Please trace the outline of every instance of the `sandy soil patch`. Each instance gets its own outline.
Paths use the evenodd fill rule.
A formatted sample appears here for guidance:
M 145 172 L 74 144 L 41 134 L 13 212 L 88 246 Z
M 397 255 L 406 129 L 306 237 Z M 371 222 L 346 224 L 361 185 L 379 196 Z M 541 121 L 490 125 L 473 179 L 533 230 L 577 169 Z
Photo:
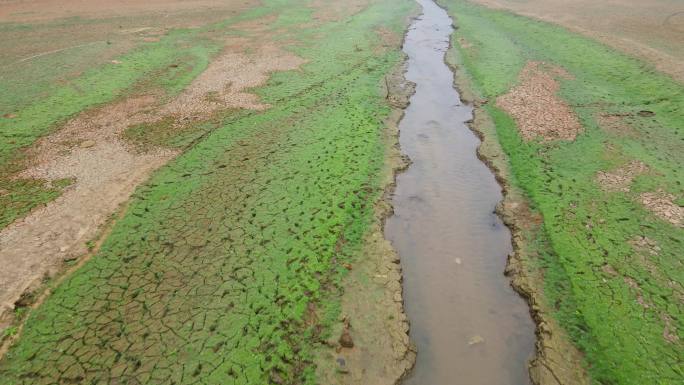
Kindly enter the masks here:
M 511 115 L 516 121 L 519 130 L 523 138 L 528 141 L 537 138 L 547 141 L 556 140 L 573 140 L 582 131 L 582 127 L 570 107 L 556 95 L 560 87 L 556 78 L 568 78 L 569 74 L 560 68 L 548 65 L 542 62 L 528 62 L 519 75 L 519 85 L 511 89 L 508 93 L 497 98 L 497 105 Z
M 630 185 L 635 177 L 648 171 L 648 167 L 642 162 L 636 160 L 609 172 L 603 171 L 599 171 L 596 177 L 597 181 L 602 188 L 607 191 L 615 191 L 630 192 Z
M 260 110 L 266 109 L 268 105 L 260 103 L 257 96 L 245 91 L 264 83 L 271 72 L 276 71 L 294 70 L 304 63 L 304 60 L 272 44 L 266 44 L 258 47 L 252 55 L 247 55 L 241 52 L 227 52 L 212 62 L 208 68 L 194 81 L 192 86 L 186 90 L 175 100 L 165 107 L 162 111 L 163 115 L 170 114 L 181 117 L 190 117 L 194 115 L 209 114 L 221 108 L 242 108 Z M 211 94 L 210 98 L 204 97 Z
M 52 179 L 74 178 L 75 182 L 61 197 L 5 228 L 0 234 L 0 260 L 7 268 L 0 271 L 0 322 L 4 312 L 12 308 L 22 294 L 38 285 L 43 277 L 52 275 L 61 267 L 62 261 L 76 259 L 87 252 L 86 243 L 96 237 L 98 230 L 123 202 L 127 201 L 137 185 L 145 181 L 149 174 L 173 158 L 179 152 L 166 149 L 153 149 L 143 153 L 121 140 L 121 133 L 129 126 L 171 117 L 177 125 L 182 125 L 189 117 L 200 119 L 221 108 L 265 109 L 267 105 L 260 103 L 257 96 L 247 93 L 247 89 L 264 83 L 273 71 L 295 69 L 305 61 L 269 43 L 251 42 L 254 54 L 245 54 L 245 45 L 231 45 L 180 95 L 166 105 L 158 106 L 154 95 L 134 97 L 97 110 L 83 113 L 66 124 L 63 129 L 43 139 L 30 151 L 34 165 L 22 173 L 20 177 Z
M 490 7 L 507 9 L 523 15 L 559 24 L 652 63 L 659 70 L 672 76 L 680 82 L 684 82 L 684 51 L 681 43 L 684 39 L 684 4 L 675 0 L 653 0 L 649 1 L 629 0 L 596 1 L 588 0 L 528 0 L 524 1 L 512 0 L 474 0 Z
M 661 219 L 679 227 L 684 227 L 684 208 L 675 204 L 676 197 L 672 194 L 666 192 L 662 190 L 659 190 L 655 192 L 649 192 L 641 194 L 639 198 L 640 202 L 650 211 L 652 212 Z
M 639 133 L 629 125 L 626 119 L 632 115 L 626 114 L 603 114 L 596 117 L 600 127 L 607 132 L 615 135 L 632 137 L 636 137 Z

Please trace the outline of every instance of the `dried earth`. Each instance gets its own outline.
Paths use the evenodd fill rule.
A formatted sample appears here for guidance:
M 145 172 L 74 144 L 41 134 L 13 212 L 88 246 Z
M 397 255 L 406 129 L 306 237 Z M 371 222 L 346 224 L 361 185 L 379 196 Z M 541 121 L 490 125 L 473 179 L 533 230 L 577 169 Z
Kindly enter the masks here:
M 497 98 L 497 105 L 514 118 L 523 138 L 530 140 L 538 138 L 545 140 L 573 140 L 581 132 L 582 128 L 577 118 L 568 105 L 557 96 L 559 85 L 555 78 L 568 78 L 569 74 L 560 68 L 546 65 L 540 62 L 528 62 L 522 70 L 519 79 L 519 85 L 515 87 L 508 93 Z

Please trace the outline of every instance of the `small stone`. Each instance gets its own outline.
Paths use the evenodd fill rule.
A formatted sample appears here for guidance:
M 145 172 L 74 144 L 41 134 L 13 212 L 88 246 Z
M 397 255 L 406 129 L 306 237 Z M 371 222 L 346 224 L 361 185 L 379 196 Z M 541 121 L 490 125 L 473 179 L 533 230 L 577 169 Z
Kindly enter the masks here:
M 352 270 L 352 265 L 348 263 L 346 263 L 342 266 L 348 270 Z
M 480 344 L 484 342 L 484 338 L 482 336 L 478 335 L 475 335 L 469 339 L 468 344 L 468 345 L 472 346 L 473 345 Z
M 348 329 L 344 329 L 340 337 L 339 342 L 342 347 L 347 348 L 352 348 L 354 347 L 354 343 Z
M 111 63 L 114 64 L 121 64 L 122 62 L 118 60 L 112 60 Z
M 95 141 L 91 140 L 84 140 L 80 145 L 81 148 L 88 148 L 93 147 L 96 143 Z
M 349 371 L 349 369 L 347 368 L 345 359 L 341 357 L 339 357 L 336 359 L 337 365 L 338 363 L 337 370 L 338 372 L 343 373 L 348 373 Z
M 395 302 L 402 302 L 402 296 L 401 292 L 395 292 L 393 296 L 393 298 Z
M 462 262 L 461 258 L 454 258 L 454 262 L 458 265 L 460 265 Z

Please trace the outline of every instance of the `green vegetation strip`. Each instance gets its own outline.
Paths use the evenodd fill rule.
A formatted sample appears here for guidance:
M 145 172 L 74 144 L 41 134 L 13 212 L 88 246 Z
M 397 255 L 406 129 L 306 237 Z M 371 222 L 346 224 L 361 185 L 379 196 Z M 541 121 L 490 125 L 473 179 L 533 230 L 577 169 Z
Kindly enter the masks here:
M 5 384 L 91 383 L 212 384 L 316 383 L 311 357 L 338 315 L 340 282 L 346 271 L 342 265 L 358 254 L 363 236 L 372 218 L 373 202 L 381 194 L 379 176 L 385 152 L 382 134 L 389 109 L 379 89 L 383 76 L 401 60 L 399 46 L 389 51 L 377 50 L 381 43 L 375 31 L 380 25 L 402 34 L 411 1 L 375 1 L 367 9 L 345 20 L 302 31 L 296 53 L 309 61 L 301 70 L 276 74 L 258 93 L 274 107 L 264 112 L 251 114 L 218 127 L 176 160 L 156 173 L 149 183 L 137 191 L 124 218 L 119 221 L 97 255 L 59 287 L 44 304 L 29 316 L 22 336 L 0 364 L 0 376 Z M 309 21 L 310 8 L 291 1 L 277 23 Z
M 480 96 L 489 102 L 481 108 L 495 121 L 498 139 L 507 155 L 513 172 L 511 183 L 525 191 L 535 209 L 543 215 L 543 231 L 528 240 L 542 258 L 526 262 L 544 271 L 546 300 L 555 310 L 555 315 L 585 356 L 588 370 L 594 382 L 601 384 L 675 384 L 684 381 L 684 307 L 684 268 L 681 257 L 684 235 L 682 229 L 658 218 L 640 203 L 639 194 L 661 189 L 675 195 L 682 205 L 684 174 L 684 87 L 642 63 L 595 42 L 556 26 L 505 12 L 477 6 L 461 0 L 441 0 L 455 19 L 454 42 L 466 41 L 453 52 Z M 572 74 L 573 79 L 560 79 L 560 97 L 570 105 L 586 130 L 572 142 L 524 142 L 519 135 L 514 120 L 496 106 L 495 99 L 515 85 L 522 67 L 530 60 L 542 61 L 562 67 Z M 605 191 L 596 181 L 597 172 L 613 170 L 632 161 L 642 161 L 650 171 L 636 177 L 629 191 Z M 599 125 L 601 115 L 621 119 L 622 130 L 609 130 Z M 653 246 L 648 250 L 633 245 L 645 236 Z

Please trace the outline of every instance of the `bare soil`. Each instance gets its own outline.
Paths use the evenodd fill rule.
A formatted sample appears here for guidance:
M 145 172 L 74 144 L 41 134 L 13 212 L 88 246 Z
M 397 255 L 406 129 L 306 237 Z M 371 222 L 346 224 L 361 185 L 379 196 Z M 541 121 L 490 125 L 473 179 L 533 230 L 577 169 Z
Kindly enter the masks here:
M 629 163 L 609 172 L 603 171 L 599 171 L 597 175 L 597 181 L 606 191 L 617 191 L 630 192 L 630 185 L 634 178 L 639 175 L 648 171 L 647 167 L 643 162 L 637 161 L 633 161 Z
M 640 200 L 643 205 L 661 219 L 679 227 L 684 227 L 684 207 L 679 206 L 675 202 L 676 197 L 672 194 L 666 192 L 662 190 L 640 194 Z
M 559 89 L 559 85 L 556 78 L 569 76 L 565 71 L 558 67 L 550 66 L 540 62 L 528 62 L 519 75 L 519 85 L 511 89 L 510 92 L 497 98 L 497 105 L 509 113 L 515 120 L 523 138 L 529 141 L 538 138 L 545 140 L 574 140 L 577 135 L 583 129 L 576 116 L 568 105 L 556 95 Z
M 620 50 L 648 61 L 661 71 L 671 76 L 680 82 L 684 82 L 684 50 L 681 45 L 684 40 L 684 4 L 676 0 L 654 0 L 650 1 L 628 0 L 595 1 L 589 0 L 529 0 L 525 1 L 509 0 L 475 0 L 473 1 L 495 8 L 502 8 L 524 15 L 559 24 L 572 30 L 597 39 Z

